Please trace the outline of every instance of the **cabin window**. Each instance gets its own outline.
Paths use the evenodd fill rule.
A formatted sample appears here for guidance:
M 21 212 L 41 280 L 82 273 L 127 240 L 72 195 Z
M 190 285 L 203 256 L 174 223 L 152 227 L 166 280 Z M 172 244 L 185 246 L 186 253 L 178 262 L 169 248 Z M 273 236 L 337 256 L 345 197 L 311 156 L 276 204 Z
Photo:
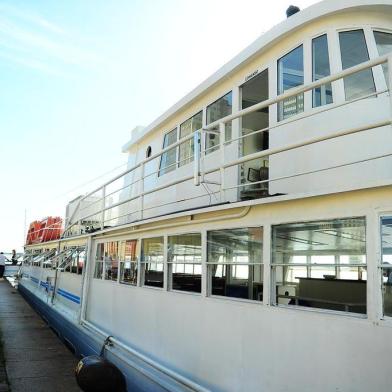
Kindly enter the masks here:
M 161 176 L 176 169 L 177 153 L 177 147 L 173 147 L 173 148 L 162 154 L 161 159 L 160 165 L 159 176 Z M 164 135 L 163 149 L 164 149 L 177 142 L 177 128 L 168 133 Z
M 325 34 L 312 40 L 312 80 L 316 81 L 330 75 L 330 68 L 328 50 L 328 44 L 327 35 Z M 332 87 L 330 82 L 317 88 L 313 90 L 313 107 L 317 107 L 332 103 L 333 102 L 332 95 Z
M 137 285 L 138 263 L 137 252 L 137 248 L 138 240 L 127 240 L 120 242 L 119 256 L 120 264 L 120 283 L 128 284 L 133 285 Z
M 383 314 L 386 316 L 392 317 L 392 217 L 390 216 L 388 217 L 383 217 L 381 220 L 381 234 L 382 256 L 382 278 L 383 310 Z
M 232 92 L 230 92 L 224 96 L 213 103 L 207 107 L 206 116 L 207 114 L 207 125 L 212 123 L 231 114 L 232 114 Z M 216 150 L 219 148 L 219 136 L 211 133 L 207 133 L 206 144 L 206 154 L 207 154 Z M 232 129 L 232 122 L 230 122 L 225 124 L 225 140 L 228 141 L 231 139 Z M 219 130 L 219 127 L 215 127 L 214 130 Z
M 163 237 L 158 237 L 156 238 L 150 238 L 142 240 L 141 262 L 141 267 L 143 272 L 144 284 L 146 286 L 150 286 L 163 288 L 164 284 L 164 242 Z
M 242 128 L 241 136 L 243 137 L 241 141 L 242 156 L 244 156 L 268 149 L 269 145 L 269 106 L 243 116 L 241 120 Z M 243 84 L 240 89 L 241 101 L 241 109 L 245 109 L 268 99 L 269 95 L 268 80 L 269 80 L 268 69 L 266 69 Z M 266 180 L 268 179 L 268 157 L 265 157 L 242 163 L 240 167 L 241 184 Z M 243 187 L 240 192 L 241 200 L 248 200 L 257 197 L 268 195 L 268 181 L 257 185 L 251 185 L 248 187 Z
M 369 56 L 363 29 L 357 30 L 341 32 L 339 34 L 342 68 L 343 70 L 369 60 Z M 365 96 L 375 92 L 375 86 L 371 69 L 366 69 L 344 78 L 344 83 L 346 100 L 350 100 Z
M 114 241 L 98 244 L 97 249 L 95 265 L 94 278 L 103 279 L 108 280 L 117 281 L 118 273 L 118 242 Z
M 84 250 L 75 249 L 75 250 L 71 255 L 68 271 L 73 272 L 71 273 L 81 274 L 83 269 L 85 259 L 86 255 Z
M 374 31 L 374 35 L 379 55 L 382 56 L 388 54 L 392 52 L 392 34 L 390 33 L 381 32 L 377 31 Z M 388 74 L 388 65 L 384 63 L 385 64 L 382 64 L 383 69 L 385 78 L 387 85 L 389 85 Z
M 366 254 L 365 218 L 348 218 L 323 221 L 287 224 L 272 226 L 272 268 L 276 291 L 275 302 L 278 305 L 298 306 L 366 314 L 366 283 L 367 279 Z
M 201 265 L 201 234 L 182 234 L 184 235 L 168 236 L 168 249 L 169 283 L 172 290 L 195 292 L 201 293 L 201 280 L 202 276 Z
M 213 295 L 240 298 L 258 301 L 262 301 L 263 291 L 263 274 L 262 251 L 263 244 L 262 240 L 263 232 L 262 228 L 258 227 L 256 228 L 248 228 L 230 229 L 211 231 L 207 232 L 207 259 L 209 286 L 209 293 Z
M 104 245 L 105 244 L 101 243 L 97 245 L 97 248 L 95 262 L 94 274 L 94 278 L 98 279 L 102 279 L 103 271 L 104 250 Z
M 282 94 L 288 90 L 304 84 L 304 79 L 303 45 L 301 45 L 280 59 L 278 61 L 278 94 Z M 298 95 L 287 99 L 278 104 L 278 121 L 283 120 L 304 111 L 304 97 L 303 93 Z
M 202 111 L 201 111 L 180 125 L 180 136 L 179 134 L 180 139 L 185 137 L 202 128 Z M 194 157 L 194 141 L 192 137 L 191 139 L 186 141 L 179 146 L 179 166 L 182 166 L 193 161 Z

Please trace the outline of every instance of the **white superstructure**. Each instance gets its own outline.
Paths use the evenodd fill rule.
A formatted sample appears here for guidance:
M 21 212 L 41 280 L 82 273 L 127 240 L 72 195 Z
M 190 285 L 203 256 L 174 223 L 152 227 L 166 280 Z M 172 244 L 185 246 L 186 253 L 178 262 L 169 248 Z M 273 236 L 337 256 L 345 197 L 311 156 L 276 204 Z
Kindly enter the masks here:
M 253 391 L 390 391 L 389 360 L 392 344 L 392 98 L 388 87 L 392 80 L 392 0 L 326 0 L 297 13 L 269 31 L 147 127 L 137 127 L 123 150 L 130 156 L 127 171 L 70 204 L 64 240 L 25 248 L 31 255 L 24 267 L 20 286 L 26 297 L 33 296 L 36 307 L 55 323 L 60 315 L 72 323 L 59 332 L 80 355 L 95 352 L 106 336 L 112 336 L 106 355 L 126 374 L 129 388 L 144 390 Z M 46 249 L 48 253 L 33 257 L 34 251 Z

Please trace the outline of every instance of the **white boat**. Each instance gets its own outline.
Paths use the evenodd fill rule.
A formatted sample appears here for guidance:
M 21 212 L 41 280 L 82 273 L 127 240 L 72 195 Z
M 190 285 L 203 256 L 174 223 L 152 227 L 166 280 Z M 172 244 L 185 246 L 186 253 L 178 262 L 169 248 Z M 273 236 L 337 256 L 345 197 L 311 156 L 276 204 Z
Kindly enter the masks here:
M 128 154 L 128 169 L 88 194 L 73 200 L 67 207 L 63 239 L 28 246 L 18 289 L 79 356 L 98 354 L 105 339 L 111 337 L 104 355 L 124 373 L 129 390 L 158 391 L 389 391 L 392 338 L 392 99 L 388 87 L 392 79 L 392 0 L 326 0 L 294 14 L 263 35 L 148 126 L 135 128 L 122 150 Z

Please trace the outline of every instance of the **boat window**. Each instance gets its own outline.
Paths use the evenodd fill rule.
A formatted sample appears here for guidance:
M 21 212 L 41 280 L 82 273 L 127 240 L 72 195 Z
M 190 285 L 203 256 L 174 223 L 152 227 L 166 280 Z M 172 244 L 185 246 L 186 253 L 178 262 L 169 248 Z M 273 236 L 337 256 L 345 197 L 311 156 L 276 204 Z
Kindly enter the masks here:
M 312 40 L 312 80 L 316 81 L 330 75 L 330 68 L 328 50 L 328 44 L 327 35 L 325 34 Z M 317 88 L 313 90 L 313 107 L 317 107 L 332 103 L 333 102 L 332 95 L 332 87 L 330 82 Z
M 252 154 L 269 148 L 269 134 L 268 130 L 269 122 L 269 108 L 267 107 L 243 116 L 241 120 L 242 127 L 241 136 L 243 137 L 241 141 L 242 156 Z M 268 157 L 265 157 L 242 163 L 240 167 L 241 184 L 252 182 L 259 182 L 258 184 L 253 184 L 245 187 L 241 187 L 240 194 L 241 200 L 247 200 L 261 197 L 268 196 L 268 182 L 259 183 L 268 179 Z M 245 109 L 269 98 L 268 79 L 268 68 L 262 72 L 249 80 L 241 86 L 240 95 L 241 93 L 241 109 Z M 262 130 L 264 132 L 255 132 Z
M 304 81 L 303 45 L 301 45 L 280 59 L 278 61 L 278 94 L 282 94 L 288 90 L 298 86 L 303 85 Z M 304 111 L 304 97 L 303 93 L 298 95 L 287 99 L 278 104 L 278 121 L 283 120 Z
M 180 139 L 185 137 L 202 128 L 202 111 L 201 111 L 180 125 L 180 136 L 179 134 Z M 194 141 L 192 137 L 191 139 L 179 145 L 179 166 L 182 166 L 193 161 L 194 157 Z
M 343 70 L 369 60 L 369 56 L 366 44 L 366 42 L 363 30 L 357 30 L 341 32 L 339 34 L 342 68 Z M 375 86 L 371 69 L 366 69 L 344 78 L 344 83 L 346 100 L 350 100 L 373 93 L 375 90 Z
M 381 220 L 381 234 L 382 256 L 382 279 L 383 283 L 382 287 L 383 301 L 383 314 L 386 316 L 392 317 L 392 217 L 390 216 L 388 217 L 383 217 Z
M 163 288 L 164 282 L 164 258 L 163 260 L 164 252 L 164 242 L 163 237 L 158 237 L 154 238 L 142 239 L 141 264 L 143 275 L 143 282 L 145 286 L 151 286 Z
M 272 262 L 273 280 L 275 284 L 275 301 L 277 305 L 299 306 L 357 313 L 366 313 L 366 283 L 367 279 L 366 256 L 365 217 L 312 222 L 287 224 L 272 227 Z
M 118 242 L 114 241 L 98 244 L 96 257 L 95 266 L 94 278 L 102 279 L 102 275 L 105 280 L 117 281 L 118 271 Z
M 230 229 L 211 231 L 207 233 L 207 259 L 209 282 L 210 294 L 220 296 L 241 298 L 258 301 L 262 301 L 263 291 L 263 283 L 262 244 L 263 229 L 259 227 L 257 228 L 248 228 Z
M 379 55 L 382 56 L 388 54 L 392 52 L 392 34 L 390 33 L 381 32 L 377 31 L 374 31 L 374 35 Z M 389 84 L 388 75 L 388 65 L 384 63 L 383 65 L 382 65 L 386 82 Z
M 207 107 L 206 116 L 207 114 L 207 125 L 212 123 L 228 115 L 232 114 L 232 92 L 230 92 L 224 96 L 213 103 Z M 211 133 L 207 133 L 206 144 L 206 154 L 207 154 L 216 150 L 219 148 L 219 136 Z M 225 141 L 229 141 L 231 139 L 232 129 L 232 122 L 230 122 L 225 124 Z M 219 127 L 215 127 L 214 130 L 219 130 Z
M 83 269 L 85 258 L 86 257 L 85 253 L 85 249 L 77 248 L 76 248 L 71 254 L 69 258 L 70 259 L 68 264 L 65 270 L 72 273 L 81 274 Z
M 120 242 L 119 258 L 120 262 L 120 283 L 128 284 L 133 285 L 137 285 L 138 262 L 137 253 L 137 240 L 128 240 Z
M 202 275 L 201 266 L 201 234 L 182 234 L 184 235 L 168 236 L 168 252 L 169 274 L 169 280 L 170 288 L 174 290 L 196 292 L 201 293 L 201 279 Z
M 104 248 L 104 245 L 105 244 L 101 243 L 97 245 L 97 248 L 95 262 L 94 274 L 94 278 L 98 279 L 102 279 L 103 269 Z
M 160 165 L 159 176 L 161 176 L 176 169 L 177 153 L 177 147 L 173 147 L 173 148 L 162 154 L 161 159 Z M 168 133 L 164 135 L 163 149 L 164 149 L 177 142 L 177 128 Z

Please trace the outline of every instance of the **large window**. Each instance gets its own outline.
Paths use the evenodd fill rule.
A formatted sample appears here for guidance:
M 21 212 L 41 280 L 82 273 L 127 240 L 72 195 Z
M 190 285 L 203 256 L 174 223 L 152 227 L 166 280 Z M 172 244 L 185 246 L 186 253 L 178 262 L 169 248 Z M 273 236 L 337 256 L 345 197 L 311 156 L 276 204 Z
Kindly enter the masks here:
M 101 243 L 97 245 L 96 259 L 95 262 L 94 278 L 102 279 L 102 277 L 107 280 L 117 281 L 118 273 L 118 241 L 113 241 L 111 242 Z
M 230 92 L 224 96 L 213 103 L 207 107 L 207 113 L 206 111 L 207 119 L 207 125 L 212 123 L 232 113 L 232 92 Z M 216 150 L 219 145 L 219 135 L 208 133 L 206 141 L 206 154 Z M 231 139 L 232 126 L 231 122 L 226 124 L 225 129 L 225 140 L 227 141 Z M 217 126 L 215 129 L 216 130 L 220 129 Z
M 201 234 L 183 234 L 185 235 L 168 236 L 168 252 L 169 274 L 169 284 L 172 290 L 177 290 L 195 292 L 201 292 Z
M 133 285 L 137 285 L 138 263 L 137 252 L 137 248 L 138 240 L 127 240 L 120 242 L 119 256 L 120 264 L 120 283 L 128 284 Z
M 383 291 L 383 313 L 387 316 L 392 317 L 392 216 L 387 217 L 383 217 L 381 220 L 382 259 L 382 269 Z
M 180 125 L 180 139 L 185 137 L 202 128 L 202 111 L 201 111 Z M 184 165 L 193 161 L 194 157 L 194 142 L 193 138 L 179 145 L 179 166 Z
M 383 32 L 375 31 L 374 34 L 375 39 L 379 55 L 382 56 L 388 54 L 392 52 L 392 34 Z M 389 83 L 388 76 L 388 65 L 384 63 L 382 66 L 383 66 L 384 75 L 386 80 L 387 84 Z
M 210 294 L 219 296 L 234 297 L 258 301 L 262 301 L 263 285 L 262 242 L 262 238 L 263 232 L 262 228 L 249 228 L 231 229 L 211 231 L 207 233 L 207 259 L 209 282 L 209 290 Z
M 354 30 L 352 31 L 340 32 L 339 36 L 341 56 L 342 66 L 343 70 L 369 60 L 369 55 L 363 30 Z M 344 78 L 344 83 L 346 100 L 350 100 L 373 93 L 375 92 L 375 88 L 372 71 L 371 69 L 367 69 Z
M 312 40 L 312 80 L 316 81 L 330 75 L 330 68 L 328 50 L 328 44 L 327 35 L 325 34 Z M 333 102 L 332 95 L 332 87 L 330 83 L 328 83 L 317 88 L 313 90 L 313 107 L 317 107 L 325 105 Z
M 272 227 L 272 257 L 273 277 L 276 287 L 276 295 L 275 302 L 279 305 L 293 305 L 359 313 L 366 313 L 366 282 L 367 278 L 366 255 L 365 218 L 348 218 L 323 221 L 287 224 Z
M 280 59 L 278 61 L 278 94 L 282 94 L 292 88 L 303 85 L 304 81 L 303 47 L 302 45 L 301 45 Z M 289 98 L 279 103 L 278 108 L 278 120 L 283 120 L 304 110 L 304 98 L 303 94 L 299 94 L 299 95 Z
M 163 237 L 158 237 L 154 238 L 142 239 L 141 266 L 143 272 L 144 282 L 144 286 L 151 286 L 163 288 L 164 284 L 164 242 Z
M 66 269 L 66 271 L 70 271 L 70 272 L 78 274 L 82 274 L 84 263 L 85 263 L 86 253 L 85 249 L 75 249 L 75 251 L 71 254 L 70 258 L 71 258 L 69 266 Z
M 162 154 L 161 159 L 160 165 L 159 176 L 163 175 L 176 169 L 177 151 L 177 147 L 173 147 L 173 148 Z M 164 149 L 177 142 L 177 128 L 168 133 L 164 136 L 164 140 L 163 147 Z

